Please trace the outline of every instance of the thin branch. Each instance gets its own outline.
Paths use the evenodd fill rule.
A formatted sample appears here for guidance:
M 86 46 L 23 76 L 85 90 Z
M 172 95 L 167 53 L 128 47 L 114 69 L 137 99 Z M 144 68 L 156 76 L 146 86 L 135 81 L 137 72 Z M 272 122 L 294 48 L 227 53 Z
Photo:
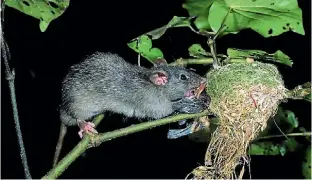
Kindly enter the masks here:
M 73 150 L 66 155 L 58 164 L 45 175 L 42 179 L 54 179 L 59 177 L 69 166 L 77 158 L 86 150 L 88 149 L 91 142 L 98 145 L 106 141 L 131 134 L 137 132 L 163 125 L 170 123 L 176 122 L 180 120 L 199 117 L 204 116 L 209 114 L 208 110 L 197 114 L 181 114 L 153 121 L 147 122 L 121 129 L 110 132 L 105 133 L 101 133 L 93 136 L 87 135 L 75 146 Z M 101 115 L 96 118 L 94 123 L 97 125 L 103 118 L 105 116 Z
M 170 63 L 171 66 L 181 65 L 185 66 L 183 65 L 198 64 L 206 65 L 209 64 L 213 64 L 213 58 L 206 58 L 194 59 L 196 58 L 192 59 L 193 58 L 189 59 L 186 59 L 180 58 L 178 59 L 174 62 Z M 251 62 L 247 59 L 236 59 L 232 58 L 234 59 L 227 59 L 226 63 L 249 63 Z
M 170 123 L 176 122 L 184 119 L 188 119 L 192 118 L 201 117 L 207 115 L 208 115 L 208 111 L 203 111 L 202 113 L 194 114 L 181 114 L 165 118 L 153 121 L 142 123 L 138 125 L 129 127 L 106 133 L 101 133 L 95 138 L 95 142 L 97 143 L 101 143 L 110 140 L 115 139 L 115 138 L 127 135 L 149 129 L 154 128 L 158 126 L 164 125 Z
M 213 58 L 209 58 L 193 59 L 186 59 L 180 58 L 175 61 L 169 64 L 172 66 L 182 65 L 182 66 L 186 65 L 195 64 L 212 64 L 213 62 Z
M 45 175 L 42 179 L 55 179 L 63 173 L 69 166 L 72 163 L 86 150 L 88 149 L 88 145 L 90 144 L 91 140 L 90 135 L 86 134 L 82 140 L 67 154 L 64 158 Z M 97 126 L 104 117 L 104 115 L 100 115 L 95 118 L 94 123 Z
M 224 17 L 220 27 L 216 33 L 213 37 L 211 35 L 208 39 L 207 43 L 210 49 L 211 53 L 213 57 L 213 68 L 217 68 L 221 65 L 218 58 L 217 57 L 216 40 L 216 39 L 219 35 L 220 33 L 224 31 L 225 27 L 226 27 L 225 24 L 224 24 L 231 10 L 231 8 L 227 13 L 225 17 Z
M 299 136 L 311 136 L 312 134 L 311 132 L 302 132 L 300 133 L 294 133 L 286 134 L 286 136 L 292 137 Z M 256 140 L 267 139 L 269 139 L 279 137 L 285 137 L 285 135 L 271 135 L 269 136 L 260 137 L 256 138 Z
M 141 55 L 142 54 L 138 53 L 138 66 L 142 66 L 140 64 L 141 61 L 140 60 Z
M 2 20 L 0 30 L 1 28 L 1 50 L 3 57 L 5 66 L 6 78 L 8 81 L 10 92 L 12 108 L 13 108 L 13 115 L 18 141 L 20 149 L 20 155 L 22 162 L 24 170 L 25 178 L 27 179 L 31 179 L 31 175 L 30 173 L 26 155 L 25 148 L 23 141 L 21 129 L 19 119 L 17 107 L 15 89 L 14 81 L 15 79 L 15 73 L 13 68 L 12 72 L 9 66 L 9 61 L 11 57 L 10 55 L 9 48 L 4 38 L 4 34 L 2 24 Z M 3 14 L 3 7 L 1 7 L 2 8 L 1 10 Z

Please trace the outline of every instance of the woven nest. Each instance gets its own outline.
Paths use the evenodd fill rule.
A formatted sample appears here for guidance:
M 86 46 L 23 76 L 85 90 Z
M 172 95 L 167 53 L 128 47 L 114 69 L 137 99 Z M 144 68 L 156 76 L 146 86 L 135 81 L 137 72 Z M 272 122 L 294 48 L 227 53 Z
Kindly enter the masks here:
M 211 98 L 210 110 L 219 117 L 219 125 L 212 135 L 205 157 L 205 165 L 194 169 L 192 173 L 194 179 L 241 179 L 245 170 L 245 164 L 250 163 L 246 152 L 251 141 L 257 137 L 259 133 L 266 128 L 268 119 L 276 113 L 279 104 L 287 98 L 286 94 L 287 90 L 284 85 L 281 75 L 274 65 L 255 62 L 254 63 L 232 64 L 226 65 L 218 69 L 211 70 L 207 75 L 208 82 L 207 87 L 207 92 Z

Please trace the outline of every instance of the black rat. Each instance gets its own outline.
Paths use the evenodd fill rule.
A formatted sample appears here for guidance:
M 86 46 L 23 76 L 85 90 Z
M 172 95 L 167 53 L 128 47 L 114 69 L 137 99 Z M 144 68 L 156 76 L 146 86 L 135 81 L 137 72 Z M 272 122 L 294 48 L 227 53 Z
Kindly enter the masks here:
M 92 122 L 89 122 L 93 117 L 106 111 L 122 114 L 128 117 L 144 118 L 149 120 L 162 118 L 177 112 L 194 113 L 204 109 L 208 105 L 199 99 L 195 98 L 195 90 L 206 83 L 206 79 L 195 73 L 183 67 L 175 66 L 169 66 L 164 59 L 157 61 L 152 68 L 147 68 L 131 64 L 125 61 L 121 56 L 111 53 L 96 52 L 86 58 L 80 63 L 73 65 L 64 79 L 62 83 L 62 101 L 59 107 L 61 123 L 61 130 L 54 159 L 54 165 L 56 164 L 62 145 L 63 140 L 68 126 L 78 125 L 80 128 L 79 135 L 82 139 L 84 133 L 97 133 Z M 187 109 L 186 104 L 192 105 Z

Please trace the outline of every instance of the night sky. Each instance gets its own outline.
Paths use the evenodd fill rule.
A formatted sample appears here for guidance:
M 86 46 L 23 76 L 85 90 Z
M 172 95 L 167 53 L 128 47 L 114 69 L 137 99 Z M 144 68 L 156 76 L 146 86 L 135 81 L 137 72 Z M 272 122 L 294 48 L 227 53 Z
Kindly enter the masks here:
M 80 61 L 86 56 L 98 51 L 117 53 L 133 64 L 137 62 L 137 54 L 126 45 L 130 40 L 144 33 L 162 26 L 169 22 L 173 16 L 188 16 L 187 11 L 182 8 L 182 1 L 163 0 L 153 1 L 84 1 L 72 0 L 66 12 L 51 23 L 45 32 L 40 32 L 38 20 L 9 7 L 5 9 L 4 33 L 12 56 L 11 66 L 15 68 L 16 74 L 16 95 L 22 131 L 30 169 L 33 178 L 40 178 L 46 174 L 51 167 L 60 124 L 57 108 L 60 101 L 60 87 L 62 79 L 71 65 Z M 166 125 L 142 132 L 123 137 L 104 143 L 100 146 L 89 150 L 75 161 L 59 178 L 184 178 L 194 168 L 203 163 L 207 145 L 193 142 L 186 137 L 174 140 L 168 140 L 166 136 L 170 125 Z M 291 32 L 267 39 L 252 31 L 245 30 L 236 35 L 229 35 L 217 40 L 218 53 L 226 54 L 226 48 L 257 49 L 272 53 L 280 49 L 294 60 L 294 64 L 292 68 L 282 65 L 278 66 L 284 78 L 286 87 L 291 89 L 310 80 L 311 68 L 311 1 L 299 0 L 299 5 L 303 12 L 303 19 L 306 35 L 304 36 Z M 19 154 L 19 150 L 15 131 L 7 81 L 5 79 L 4 67 L 2 62 L 1 101 L 2 105 L 1 132 L 2 137 L 1 146 L 1 178 L 25 178 Z M 252 157 L 251 168 L 253 178 L 302 178 L 300 165 L 302 160 L 297 152 L 283 157 Z M 152 44 L 160 48 L 169 62 L 181 57 L 188 57 L 188 47 L 198 42 L 207 48 L 206 39 L 194 33 L 189 28 L 178 28 L 170 30 L 161 38 Z M 310 130 L 311 103 L 291 100 L 281 105 L 286 109 L 293 111 L 299 119 L 300 125 Z M 96 129 L 100 132 L 110 131 L 139 123 L 136 119 L 126 119 L 120 115 L 109 114 Z M 61 156 L 67 154 L 80 140 L 77 134 L 79 127 L 72 127 L 68 129 Z M 204 75 L 210 66 L 195 65 L 190 67 L 195 68 L 199 74 Z M 143 60 L 141 65 L 150 66 L 147 61 Z

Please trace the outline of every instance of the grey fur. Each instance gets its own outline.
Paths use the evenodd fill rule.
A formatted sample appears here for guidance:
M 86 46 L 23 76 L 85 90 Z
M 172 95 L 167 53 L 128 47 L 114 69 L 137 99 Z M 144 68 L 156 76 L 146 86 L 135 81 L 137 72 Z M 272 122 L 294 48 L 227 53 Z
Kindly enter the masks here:
M 175 110 L 173 105 L 175 100 L 183 98 L 186 91 L 190 89 L 198 87 L 205 79 L 193 72 L 181 67 L 163 65 L 146 68 L 127 63 L 123 58 L 116 54 L 96 52 L 80 63 L 72 66 L 69 71 L 62 84 L 62 102 L 60 106 L 60 117 L 62 122 L 68 126 L 77 125 L 76 120 L 91 120 L 92 117 L 106 111 L 122 114 L 128 117 L 155 119 L 161 118 L 172 114 Z M 162 86 L 155 85 L 150 79 L 153 73 L 158 71 L 165 71 L 168 75 L 168 83 Z M 184 81 L 179 79 L 181 72 L 190 78 Z

